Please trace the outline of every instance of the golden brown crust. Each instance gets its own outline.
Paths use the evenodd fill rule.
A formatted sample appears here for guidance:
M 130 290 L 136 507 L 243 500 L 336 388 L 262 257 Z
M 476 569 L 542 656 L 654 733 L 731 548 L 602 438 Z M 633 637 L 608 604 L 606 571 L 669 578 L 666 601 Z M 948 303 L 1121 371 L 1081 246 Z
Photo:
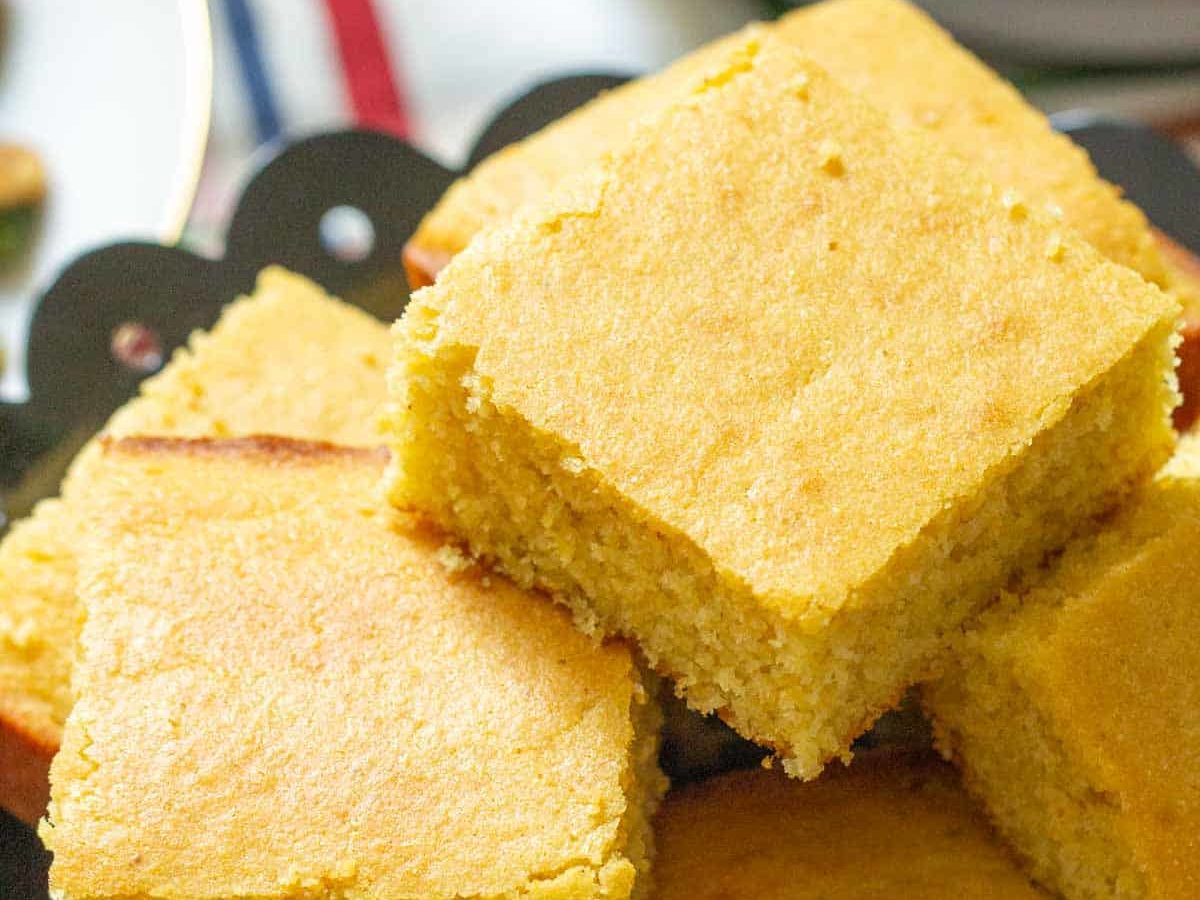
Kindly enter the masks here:
M 49 767 L 58 747 L 31 733 L 18 721 L 0 718 L 0 797 L 4 798 L 4 807 L 28 824 L 34 825 L 44 814 L 49 797 Z
M 448 251 L 420 245 L 415 239 L 407 242 L 403 249 L 402 259 L 410 289 L 414 291 L 433 284 L 437 275 L 450 261 L 453 255 Z
M 1182 432 L 1190 430 L 1200 415 L 1200 309 L 1195 308 L 1195 298 L 1185 297 L 1183 322 L 1181 330 L 1182 343 L 1177 352 L 1179 360 L 1177 371 L 1180 389 L 1183 396 L 1182 404 L 1174 410 L 1173 419 L 1176 428 Z M 1163 256 L 1175 272 L 1175 280 L 1200 286 L 1200 258 L 1156 228 L 1154 233 L 1156 241 Z
M 52 768 L 53 797 L 42 837 L 55 857 L 50 879 L 56 892 L 73 897 L 273 897 L 628 896 L 642 856 L 631 805 L 643 803 L 641 759 L 652 757 L 634 718 L 645 692 L 630 652 L 616 645 L 599 647 L 573 628 L 563 611 L 495 576 L 464 571 L 465 559 L 438 541 L 405 532 L 378 496 L 383 457 L 312 442 L 256 438 L 227 441 L 136 439 L 110 443 L 89 471 L 89 490 L 79 512 L 93 527 L 81 548 L 78 594 L 87 611 L 72 682 L 77 698 Z
M 383 448 L 349 447 L 321 441 L 308 441 L 271 435 L 258 435 L 229 439 L 205 438 L 182 438 L 137 435 L 117 439 L 106 436 L 99 440 L 106 454 L 166 454 L 234 457 L 245 456 L 264 457 L 283 462 L 325 462 L 339 458 L 350 460 L 375 461 L 384 465 L 388 459 L 388 451 Z

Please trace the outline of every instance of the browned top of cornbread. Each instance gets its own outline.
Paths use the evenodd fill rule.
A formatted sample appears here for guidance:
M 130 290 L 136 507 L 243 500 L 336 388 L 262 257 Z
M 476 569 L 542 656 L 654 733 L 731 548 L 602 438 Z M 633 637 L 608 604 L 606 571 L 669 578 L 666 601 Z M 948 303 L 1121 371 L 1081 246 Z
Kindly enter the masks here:
M 1017 602 L 1013 600 L 989 613 L 968 640 L 982 643 L 990 656 L 1002 655 L 1082 778 L 1119 810 L 1116 825 L 1153 898 L 1180 898 L 1200 896 L 1200 573 L 1195 552 L 1200 543 L 1200 480 L 1167 478 L 1158 482 L 1101 534 L 1068 550 L 1051 579 Z
M 1167 286 L 1167 274 L 1145 215 L 1134 205 L 1122 199 L 1120 189 L 1100 178 L 1087 153 L 1067 137 L 1054 131 L 1046 117 L 1023 99 L 1015 89 L 957 43 L 924 13 L 904 0 L 831 0 L 786 15 L 778 25 L 778 35 L 806 52 L 841 81 L 890 114 L 894 123 L 926 130 L 1001 186 L 1015 187 L 1029 204 L 1061 209 L 1062 218 L 1108 258 L 1136 270 L 1160 286 Z
M 73 645 L 80 625 L 74 600 L 74 576 L 73 549 L 83 525 L 62 500 L 52 498 L 41 503 L 29 519 L 16 523 L 0 545 L 0 719 L 18 724 L 52 754 L 57 747 L 62 722 L 71 704 L 69 684 Z M 64 608 L 57 615 L 43 615 L 45 597 L 61 597 Z
M 557 896 L 590 896 L 604 886 L 623 897 L 633 870 L 623 856 L 622 822 L 632 778 L 633 707 L 645 698 L 630 652 L 618 645 L 599 646 L 574 630 L 561 610 L 477 569 L 376 502 L 382 455 L 271 439 L 219 443 L 132 439 L 108 445 L 96 463 L 87 508 L 96 531 L 82 558 L 80 596 L 88 612 L 74 681 L 78 698 L 52 771 L 53 799 L 43 837 L 55 855 L 51 884 L 69 898 L 311 897 L 489 897 L 527 890 Z
M 982 815 L 963 792 L 952 769 L 931 755 L 865 754 L 848 767 L 832 766 L 816 781 L 802 784 L 779 773 L 757 770 L 731 773 L 670 795 L 658 815 L 656 879 L 660 900 L 713 900 L 750 897 L 766 900 L 816 900 L 920 898 L 924 900 L 1035 900 L 1046 896 L 1029 882 L 991 832 Z
M 1015 187 L 1031 205 L 1060 207 L 1063 218 L 1110 259 L 1131 267 L 1161 286 L 1169 280 L 1143 213 L 1121 198 L 1119 190 L 1099 177 L 1086 152 L 1052 129 L 1045 117 L 1022 99 L 1016 90 L 957 44 L 927 16 L 903 0 L 829 0 L 787 15 L 774 28 L 775 35 L 812 55 L 815 61 L 892 116 L 897 125 L 926 129 L 1002 186 Z M 615 90 L 521 142 L 495 154 L 455 185 L 423 221 L 411 244 L 434 272 L 484 227 L 507 218 L 522 204 L 540 197 L 564 177 L 588 167 L 628 138 L 633 123 L 676 102 L 723 59 L 740 38 L 735 35 L 696 51 L 662 72 Z
M 417 294 L 401 329 L 412 350 L 473 356 L 478 390 L 563 444 L 571 468 L 607 480 L 658 526 L 679 530 L 708 553 L 716 565 L 795 615 L 824 617 L 946 509 L 975 500 L 983 485 L 1015 464 L 1037 434 L 1058 422 L 1077 395 L 1154 330 L 1169 328 L 1178 310 L 1172 300 L 1127 269 L 1113 265 L 1043 213 L 999 192 L 920 133 L 894 131 L 882 116 L 789 46 L 768 36 L 746 40 L 741 56 L 598 168 L 474 243 L 444 271 L 437 285 Z

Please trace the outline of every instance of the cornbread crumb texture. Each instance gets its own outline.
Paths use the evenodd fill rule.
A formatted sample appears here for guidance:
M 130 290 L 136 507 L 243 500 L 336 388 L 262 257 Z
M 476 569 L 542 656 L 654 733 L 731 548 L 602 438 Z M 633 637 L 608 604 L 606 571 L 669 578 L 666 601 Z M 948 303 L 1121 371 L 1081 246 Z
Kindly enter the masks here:
M 962 761 L 969 785 L 987 802 L 999 827 L 1031 863 L 1038 878 L 1068 897 L 1179 898 L 1200 896 L 1200 610 L 1200 579 L 1194 552 L 1200 538 L 1200 481 L 1163 479 L 1104 532 L 1071 548 L 1046 583 L 990 612 L 967 639 L 945 677 L 925 690 L 942 748 Z
M 61 726 L 70 707 L 70 671 L 80 612 L 74 600 L 75 559 L 73 549 L 81 524 L 62 501 L 54 499 L 41 502 L 29 519 L 16 524 L 0 545 L 0 805 L 26 822 L 34 822 L 43 814 L 48 796 L 47 772 L 61 735 Z
M 574 630 L 563 612 L 495 577 L 484 580 L 477 571 L 448 572 L 439 557 L 440 539 L 419 532 L 378 502 L 381 455 L 261 440 L 199 443 L 133 440 L 109 445 L 95 464 L 88 517 L 100 525 L 81 556 L 80 597 L 87 611 L 75 681 L 78 698 L 52 771 L 53 797 L 42 837 L 55 855 L 51 886 L 69 898 L 330 897 L 347 898 L 628 897 L 647 837 L 631 830 L 648 815 L 660 786 L 652 765 L 656 723 L 631 654 L 618 644 L 600 646 Z
M 594 170 L 475 242 L 414 300 L 398 331 L 393 501 L 422 509 L 525 582 L 539 582 L 573 605 L 584 627 L 635 634 L 653 662 L 679 680 L 697 709 L 722 709 L 743 734 L 774 744 L 805 775 L 848 745 L 903 689 L 951 630 L 1018 566 L 1032 563 L 1166 459 L 1173 439 L 1167 424 L 1174 303 L 1134 273 L 1110 264 L 1043 212 L 1013 203 L 917 132 L 900 132 L 793 49 L 761 32 L 745 39 L 722 71 Z M 1044 250 L 1052 236 L 1061 243 L 1053 259 Z
M 1025 203 L 1055 212 L 1113 261 L 1127 265 L 1161 287 L 1172 283 L 1143 213 L 1121 198 L 1119 189 L 1100 178 L 1085 151 L 1060 134 L 1009 85 L 959 45 L 923 13 L 902 0 L 828 0 L 786 15 L 772 28 L 775 35 L 807 53 L 819 64 L 891 116 L 896 125 L 924 129 L 1002 186 L 1016 189 Z M 466 178 L 456 183 L 424 221 L 409 246 L 428 263 L 419 285 L 432 281 L 432 274 L 484 227 L 507 218 L 524 203 L 539 198 L 566 176 L 587 168 L 628 139 L 633 122 L 671 106 L 706 75 L 719 70 L 738 35 L 700 49 L 662 72 L 612 91 L 533 136 L 486 159 Z
M 326 295 L 310 281 L 273 267 L 261 274 L 255 294 L 230 304 L 210 334 L 194 334 L 187 349 L 180 349 L 160 374 L 144 383 L 142 393 L 114 415 L 106 430 L 116 434 L 210 435 L 271 433 L 354 444 L 380 443 L 376 416 L 386 394 L 384 367 L 390 353 L 388 329 L 368 315 Z M 45 796 L 45 764 L 57 745 L 70 704 L 69 671 L 80 611 L 75 601 L 76 548 L 83 525 L 75 508 L 75 495 L 88 492 L 97 448 L 93 442 L 76 458 L 64 488 L 64 498 L 46 501 L 0 543 L 0 733 L 43 749 L 39 796 Z M 44 804 L 31 811 L 0 775 L 0 803 L 30 821 L 40 816 Z
M 848 767 L 832 766 L 815 782 L 800 784 L 770 770 L 735 772 L 671 794 L 657 818 L 658 857 L 656 872 L 660 900 L 721 900 L 740 896 L 767 900 L 892 900 L 899 897 L 954 900 L 1034 900 L 1047 897 L 1029 882 L 991 832 L 983 816 L 963 792 L 950 766 L 925 756 L 865 754 Z

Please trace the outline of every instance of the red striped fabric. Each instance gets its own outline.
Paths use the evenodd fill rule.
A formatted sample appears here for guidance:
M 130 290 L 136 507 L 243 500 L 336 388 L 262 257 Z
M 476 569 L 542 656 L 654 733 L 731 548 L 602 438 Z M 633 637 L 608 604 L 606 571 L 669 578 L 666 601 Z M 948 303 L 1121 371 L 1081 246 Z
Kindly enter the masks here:
M 410 135 L 410 121 L 403 89 L 394 71 L 373 0 L 323 0 L 333 30 L 343 75 L 357 126 L 389 132 L 404 139 Z

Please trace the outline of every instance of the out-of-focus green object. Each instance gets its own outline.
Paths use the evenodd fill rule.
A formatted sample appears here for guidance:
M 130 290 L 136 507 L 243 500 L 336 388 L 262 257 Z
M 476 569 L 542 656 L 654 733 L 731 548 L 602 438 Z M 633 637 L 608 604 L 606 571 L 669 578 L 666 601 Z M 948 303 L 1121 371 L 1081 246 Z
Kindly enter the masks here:
M 36 209 L 43 202 L 46 192 L 46 176 L 41 161 L 32 151 L 18 146 L 0 144 L 0 259 L 11 256 L 25 246 L 32 232 Z
M 31 233 L 35 215 L 35 208 L 33 205 L 0 212 L 0 258 L 6 258 L 18 251 L 26 245 Z

